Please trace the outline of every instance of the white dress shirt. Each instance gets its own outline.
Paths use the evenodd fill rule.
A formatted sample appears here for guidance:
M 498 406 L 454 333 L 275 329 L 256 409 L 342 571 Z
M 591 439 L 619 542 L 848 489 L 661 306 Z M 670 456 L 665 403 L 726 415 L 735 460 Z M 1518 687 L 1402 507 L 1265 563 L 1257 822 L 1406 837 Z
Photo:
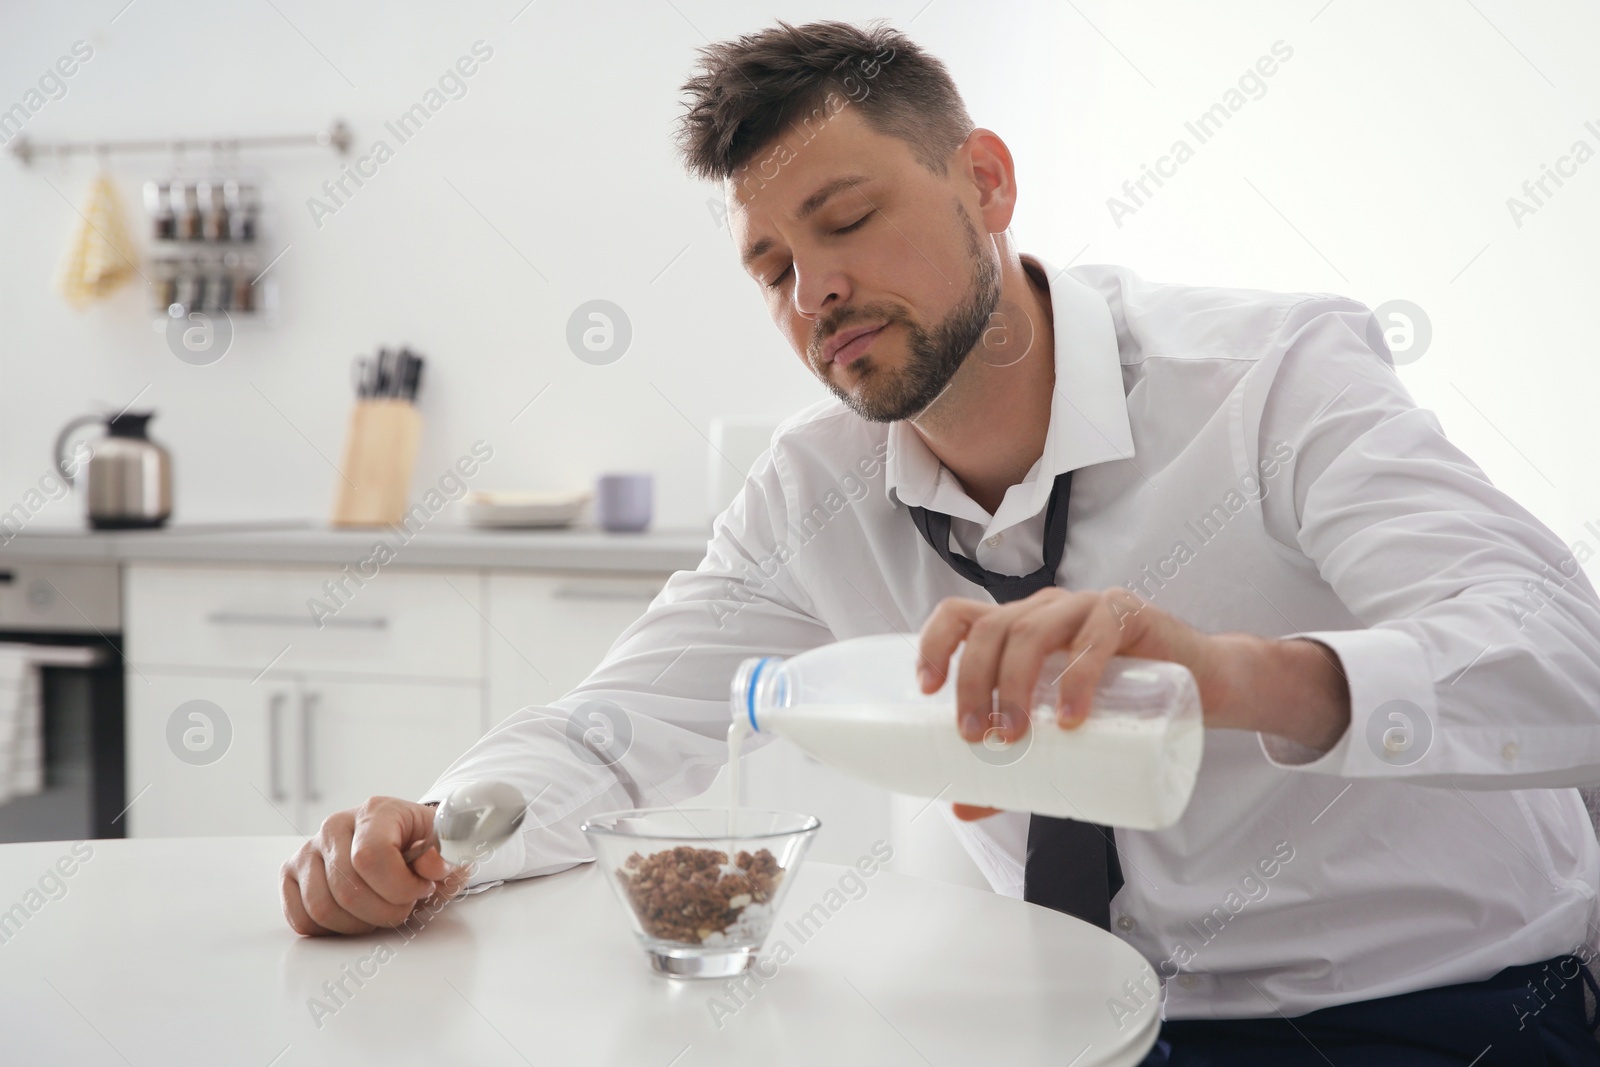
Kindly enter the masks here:
M 527 828 L 484 863 L 477 880 L 551 873 L 593 858 L 577 826 L 589 812 L 679 801 L 703 791 L 724 761 L 729 682 L 739 661 L 877 632 L 916 632 L 942 597 L 990 598 L 946 566 L 914 528 L 906 504 L 950 513 L 954 546 L 991 570 L 1023 575 L 1040 565 L 1045 508 L 1055 475 L 1074 469 L 1061 588 L 1095 590 L 1123 584 L 1199 629 L 1314 638 L 1336 654 L 1350 683 L 1352 724 L 1333 749 L 1321 753 L 1251 732 L 1209 729 L 1194 798 L 1178 824 L 1161 832 L 1116 831 L 1125 883 L 1111 904 L 1112 931 L 1142 953 L 1162 979 L 1166 1018 L 1273 1016 L 1489 977 L 1503 967 L 1546 959 L 1589 943 L 1600 865 L 1594 830 L 1575 786 L 1600 779 L 1600 602 L 1566 546 L 1448 441 L 1431 412 L 1417 408 L 1400 382 L 1370 309 L 1342 296 L 1152 284 L 1117 266 L 1051 269 L 1025 257 L 1028 269 L 1050 279 L 1057 381 L 1043 456 L 990 516 L 905 424 L 869 424 L 832 398 L 786 420 L 733 503 L 716 520 L 703 562 L 673 578 L 582 685 L 558 702 L 512 714 L 449 767 L 423 800 L 438 800 L 457 782 L 501 777 L 535 798 Z M 1011 812 L 964 824 L 941 808 L 997 893 L 1021 896 L 1028 814 Z M 594 710 L 612 706 L 618 761 L 610 768 L 578 742 Z

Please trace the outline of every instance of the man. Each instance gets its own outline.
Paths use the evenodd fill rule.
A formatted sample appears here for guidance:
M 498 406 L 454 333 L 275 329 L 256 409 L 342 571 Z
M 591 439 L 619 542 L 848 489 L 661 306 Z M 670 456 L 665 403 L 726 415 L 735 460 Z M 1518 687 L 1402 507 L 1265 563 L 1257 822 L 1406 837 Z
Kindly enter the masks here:
M 1015 740 L 1044 655 L 1064 648 L 1074 663 L 1058 682 L 1062 727 L 1081 721 L 1106 659 L 1117 654 L 1176 660 L 1197 676 L 1208 729 L 1204 765 L 1185 817 L 1164 832 L 1109 831 L 1071 821 L 959 807 L 958 833 L 996 889 L 1095 921 L 1140 950 L 1163 981 L 1165 1025 L 1148 1064 L 1600 1064 L 1578 979 L 1600 876 L 1600 848 L 1574 784 L 1600 778 L 1600 601 L 1561 542 L 1489 481 L 1405 394 L 1370 310 L 1344 297 L 1149 284 L 1119 267 L 1054 268 L 1016 249 L 1008 230 L 1020 188 L 1005 142 L 973 124 L 942 65 L 895 32 L 826 23 L 777 28 L 706 49 L 680 138 L 691 171 L 724 184 L 735 247 L 781 333 L 835 397 L 788 419 L 715 529 L 700 567 L 677 574 L 587 680 L 560 702 L 512 715 L 447 770 L 425 802 L 470 779 L 507 779 L 533 798 L 529 825 L 469 876 L 428 853 L 409 870 L 400 855 L 432 825 L 428 806 L 385 797 L 333 816 L 283 869 L 285 915 L 301 934 L 355 933 L 402 922 L 420 898 L 486 880 L 553 873 L 591 858 L 577 827 L 586 812 L 679 801 L 705 789 L 723 758 L 727 684 L 740 660 L 870 633 L 921 630 L 925 690 L 955 685 L 961 733 L 973 741 L 993 727 Z M 580 758 L 570 724 L 598 703 L 624 708 L 632 744 L 614 761 Z M 960 678 L 946 679 L 950 652 L 965 641 Z

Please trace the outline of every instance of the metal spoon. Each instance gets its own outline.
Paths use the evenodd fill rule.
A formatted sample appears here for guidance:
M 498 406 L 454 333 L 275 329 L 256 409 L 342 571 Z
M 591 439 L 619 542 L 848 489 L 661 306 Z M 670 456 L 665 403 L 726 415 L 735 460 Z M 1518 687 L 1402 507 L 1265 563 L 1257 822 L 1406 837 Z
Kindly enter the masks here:
M 484 857 L 520 827 L 526 815 L 527 804 L 517 787 L 498 781 L 483 781 L 465 784 L 454 789 L 436 809 L 431 837 L 406 852 L 403 858 L 408 865 L 432 847 L 437 847 L 446 863 L 459 865 Z

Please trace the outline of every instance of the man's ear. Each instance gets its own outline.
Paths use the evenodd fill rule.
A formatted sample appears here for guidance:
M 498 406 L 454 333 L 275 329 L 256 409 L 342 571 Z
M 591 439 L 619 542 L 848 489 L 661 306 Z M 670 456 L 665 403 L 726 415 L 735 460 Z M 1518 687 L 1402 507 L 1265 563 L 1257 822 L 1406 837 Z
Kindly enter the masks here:
M 992 131 L 977 127 L 956 151 L 952 165 L 961 169 L 976 199 L 976 207 L 987 233 L 1002 233 L 1009 227 L 1015 208 L 1017 192 L 1013 159 L 1006 143 Z

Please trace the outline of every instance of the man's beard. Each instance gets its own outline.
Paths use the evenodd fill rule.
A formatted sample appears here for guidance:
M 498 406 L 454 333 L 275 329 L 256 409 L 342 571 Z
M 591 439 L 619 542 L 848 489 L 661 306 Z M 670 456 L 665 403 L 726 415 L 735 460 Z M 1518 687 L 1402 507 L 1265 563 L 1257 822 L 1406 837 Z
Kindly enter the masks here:
M 985 255 L 972 222 L 957 209 L 965 231 L 973 270 L 968 293 L 931 331 L 925 330 L 898 305 L 868 304 L 847 308 L 816 330 L 809 352 L 811 364 L 827 387 L 862 418 L 878 423 L 906 420 L 923 412 L 944 390 L 981 339 L 1000 298 L 999 272 L 992 258 Z M 860 382 L 856 393 L 847 392 L 827 374 L 821 352 L 825 339 L 855 321 L 881 321 L 902 326 L 907 334 L 910 358 L 898 372 L 875 363 L 870 355 L 861 356 L 845 370 L 854 372 Z

